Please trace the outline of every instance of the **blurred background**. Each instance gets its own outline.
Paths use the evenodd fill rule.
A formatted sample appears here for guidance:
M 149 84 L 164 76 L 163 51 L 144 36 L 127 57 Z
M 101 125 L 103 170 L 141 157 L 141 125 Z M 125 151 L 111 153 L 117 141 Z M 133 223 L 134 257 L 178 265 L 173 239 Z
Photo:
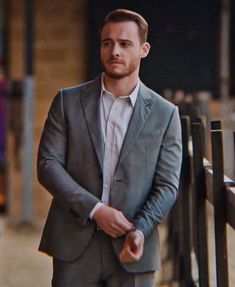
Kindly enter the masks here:
M 51 266 L 50 259 L 38 253 L 37 249 L 43 224 L 50 204 L 50 195 L 38 184 L 36 176 L 36 159 L 39 140 L 51 101 L 59 89 L 91 80 L 101 72 L 99 57 L 99 26 L 107 13 L 116 8 L 125 8 L 133 10 L 143 15 L 149 23 L 149 41 L 151 45 L 151 51 L 148 57 L 143 60 L 140 76 L 142 81 L 161 95 L 179 106 L 181 114 L 188 115 L 193 119 L 199 114 L 204 116 L 207 125 L 211 119 L 222 120 L 225 140 L 225 173 L 233 179 L 235 174 L 234 159 L 233 131 L 235 127 L 235 0 L 221 0 L 110 0 L 0 0 L 0 213 L 0 287 L 50 286 Z M 211 159 L 209 147 L 206 156 Z

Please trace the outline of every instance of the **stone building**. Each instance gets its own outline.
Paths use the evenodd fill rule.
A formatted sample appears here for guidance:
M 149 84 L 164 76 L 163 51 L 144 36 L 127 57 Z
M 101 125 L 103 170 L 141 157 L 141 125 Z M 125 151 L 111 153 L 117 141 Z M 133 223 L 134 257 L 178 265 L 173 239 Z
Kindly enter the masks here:
M 183 90 L 189 93 L 204 91 L 211 93 L 215 99 L 224 98 L 235 94 L 234 77 L 235 65 L 233 49 L 235 44 L 234 39 L 235 6 L 234 1 L 225 0 L 189 1 L 172 1 L 170 5 L 166 0 L 129 1 L 87 0 L 36 0 L 32 1 L 0 0 L 0 83 L 2 75 L 5 77 L 8 88 L 13 94 L 8 94 L 7 107 L 8 119 L 7 123 L 5 168 L 0 170 L 0 206 L 6 204 L 10 220 L 15 221 L 24 220 L 24 212 L 31 205 L 32 213 L 29 221 L 44 218 L 50 202 L 50 196 L 38 183 L 36 177 L 36 161 L 38 145 L 44 122 L 52 99 L 60 88 L 78 84 L 86 80 L 91 79 L 100 72 L 99 55 L 99 42 L 98 27 L 104 16 L 110 10 L 121 7 L 131 9 L 141 13 L 150 23 L 149 40 L 152 46 L 152 51 L 148 57 L 143 63 L 141 71 L 141 78 L 149 86 L 158 92 Z M 20 90 L 21 84 L 26 75 L 26 41 L 25 37 L 26 21 L 26 3 L 34 2 L 34 24 L 33 57 L 34 69 L 33 73 L 34 83 L 34 96 L 32 108 L 32 129 L 33 133 L 31 137 L 33 144 L 32 156 L 25 149 L 22 138 L 25 127 L 23 121 L 24 114 L 22 105 L 24 99 Z M 25 179 L 32 177 L 32 187 L 28 189 L 31 194 L 25 202 Z M 24 161 L 28 154 L 32 163 L 32 170 L 24 169 Z M 19 84 L 18 91 L 12 89 Z
M 86 72 L 86 18 L 87 6 L 85 0 L 65 0 L 55 1 L 37 0 L 34 7 L 35 15 L 34 60 L 35 74 L 34 72 L 35 90 L 34 110 L 33 123 L 34 138 L 33 153 L 33 194 L 31 203 L 33 207 L 33 216 L 32 220 L 43 218 L 47 212 L 50 201 L 50 195 L 44 191 L 37 181 L 36 176 L 36 160 L 39 141 L 45 119 L 52 100 L 59 88 L 74 85 L 84 81 Z M 7 164 L 5 186 L 8 213 L 11 221 L 18 221 L 22 219 L 22 208 L 25 208 L 22 203 L 23 190 L 22 175 L 22 139 L 15 139 L 22 136 L 17 131 L 22 130 L 22 124 L 17 125 L 13 130 L 9 127 L 7 134 Z M 7 56 L 8 60 L 6 65 L 8 78 L 10 87 L 12 81 L 22 81 L 25 76 L 25 58 L 24 54 L 25 46 L 25 1 L 12 0 L 7 8 L 8 13 L 7 18 L 7 35 L 8 39 L 7 48 Z M 9 117 L 16 121 L 22 121 L 22 115 L 20 112 L 22 105 L 17 104 L 12 111 L 10 108 L 13 102 L 9 102 Z

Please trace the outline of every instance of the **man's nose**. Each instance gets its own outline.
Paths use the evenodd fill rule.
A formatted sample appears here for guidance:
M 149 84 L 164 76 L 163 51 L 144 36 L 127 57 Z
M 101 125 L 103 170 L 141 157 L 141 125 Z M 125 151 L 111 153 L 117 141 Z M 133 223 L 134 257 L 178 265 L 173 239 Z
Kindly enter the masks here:
M 116 44 L 114 44 L 112 48 L 112 55 L 116 57 L 119 57 L 120 55 L 120 50 L 118 45 Z

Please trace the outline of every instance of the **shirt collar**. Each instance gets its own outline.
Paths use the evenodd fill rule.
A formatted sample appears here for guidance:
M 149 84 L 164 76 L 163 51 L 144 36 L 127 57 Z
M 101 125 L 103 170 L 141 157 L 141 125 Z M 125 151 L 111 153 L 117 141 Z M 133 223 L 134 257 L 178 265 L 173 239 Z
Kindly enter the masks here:
M 140 79 L 138 78 L 137 84 L 134 89 L 129 95 L 125 96 L 120 96 L 120 98 L 129 98 L 131 102 L 132 106 L 133 107 L 134 107 L 137 99 L 138 91 L 139 93 L 140 83 Z M 102 74 L 101 83 L 101 95 L 102 97 L 104 93 L 111 95 L 113 98 L 114 100 L 114 98 L 111 92 L 108 91 L 105 87 L 104 82 L 104 78 Z

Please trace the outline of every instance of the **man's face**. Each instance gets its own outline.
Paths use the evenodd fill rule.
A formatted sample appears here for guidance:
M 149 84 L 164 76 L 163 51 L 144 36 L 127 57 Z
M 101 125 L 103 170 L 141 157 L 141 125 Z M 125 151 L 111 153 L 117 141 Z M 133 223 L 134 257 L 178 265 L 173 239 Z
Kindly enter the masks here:
M 134 73 L 138 74 L 140 62 L 141 58 L 147 56 L 149 49 L 149 43 L 141 43 L 140 41 L 137 24 L 131 21 L 125 22 L 108 22 L 103 28 L 101 34 L 101 61 L 105 72 L 107 76 L 111 78 L 120 79 L 128 76 Z

